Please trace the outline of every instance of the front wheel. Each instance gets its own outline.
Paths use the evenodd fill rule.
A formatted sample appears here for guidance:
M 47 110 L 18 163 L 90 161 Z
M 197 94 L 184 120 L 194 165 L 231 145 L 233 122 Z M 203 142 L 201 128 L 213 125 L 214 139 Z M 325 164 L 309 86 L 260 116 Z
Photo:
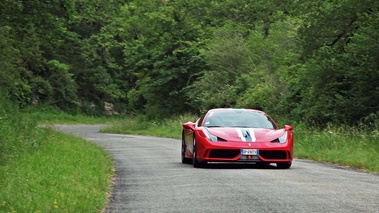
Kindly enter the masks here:
M 184 136 L 184 134 L 183 132 L 182 139 L 181 154 L 181 162 L 184 164 L 189 164 L 191 163 L 191 159 L 189 158 L 187 158 L 185 157 L 186 147 Z
M 194 136 L 193 143 L 193 156 L 192 163 L 194 168 L 200 168 L 204 166 L 204 163 L 202 163 L 198 161 L 196 156 L 197 156 L 196 140 L 196 139 Z
M 277 168 L 282 169 L 289 169 L 290 168 L 292 163 L 277 163 Z

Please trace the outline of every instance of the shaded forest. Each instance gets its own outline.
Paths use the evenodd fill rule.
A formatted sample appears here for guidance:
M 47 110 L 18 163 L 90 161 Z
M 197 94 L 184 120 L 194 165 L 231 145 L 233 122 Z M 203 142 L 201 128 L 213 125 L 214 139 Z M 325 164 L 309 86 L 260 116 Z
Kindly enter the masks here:
M 213 107 L 238 107 L 263 109 L 270 114 L 314 125 L 373 123 L 379 119 L 379 0 L 318 0 L 314 1 L 248 0 L 75 0 L 5 0 L 0 2 L 0 88 L 2 96 L 7 96 L 23 108 L 45 106 L 58 107 L 66 112 L 94 115 L 104 114 L 105 103 L 112 103 L 119 113 L 143 114 L 152 119 L 188 113 L 198 113 Z

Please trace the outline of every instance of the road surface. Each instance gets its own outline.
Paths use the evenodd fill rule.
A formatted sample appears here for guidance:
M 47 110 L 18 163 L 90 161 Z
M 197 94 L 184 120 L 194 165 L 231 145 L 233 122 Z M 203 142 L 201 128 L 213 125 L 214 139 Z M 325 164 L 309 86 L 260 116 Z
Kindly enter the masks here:
M 98 145 L 108 151 L 114 160 L 116 168 L 115 180 L 109 204 L 104 211 L 109 213 L 120 212 L 192 212 L 241 212 L 295 212 L 344 212 L 379 212 L 379 175 L 367 173 L 351 169 L 305 160 L 294 160 L 292 168 L 285 170 L 278 170 L 275 166 L 257 167 L 253 165 L 225 165 L 219 164 L 211 165 L 206 168 L 195 169 L 190 165 L 182 164 L 180 160 L 180 140 L 154 137 L 116 134 L 98 133 L 103 125 L 61 125 L 55 127 L 60 131 L 81 137 Z

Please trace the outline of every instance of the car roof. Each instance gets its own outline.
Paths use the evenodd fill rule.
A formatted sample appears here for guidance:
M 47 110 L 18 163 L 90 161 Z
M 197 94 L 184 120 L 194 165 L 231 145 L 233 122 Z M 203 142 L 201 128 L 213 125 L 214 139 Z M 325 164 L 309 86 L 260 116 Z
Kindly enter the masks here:
M 263 111 L 255 109 L 239 108 L 216 108 L 208 110 L 208 112 L 221 111 L 234 110 L 249 111 L 257 112 L 263 114 L 267 114 Z

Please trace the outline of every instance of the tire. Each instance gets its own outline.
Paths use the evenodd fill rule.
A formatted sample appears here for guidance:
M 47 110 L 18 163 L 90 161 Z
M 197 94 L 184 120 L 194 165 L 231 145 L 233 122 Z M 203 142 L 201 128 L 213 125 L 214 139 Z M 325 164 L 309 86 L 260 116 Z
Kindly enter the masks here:
M 291 167 L 292 163 L 277 163 L 277 168 L 280 169 L 289 169 Z
M 203 167 L 205 163 L 201 162 L 198 161 L 196 156 L 197 154 L 196 142 L 196 138 L 194 136 L 193 145 L 193 154 L 192 163 L 194 168 L 201 168 Z
M 258 162 L 255 164 L 259 167 L 266 167 L 270 165 L 270 163 L 262 162 Z
M 184 131 L 182 134 L 182 139 L 181 154 L 181 162 L 184 164 L 190 164 L 192 162 L 190 158 L 186 158 L 185 155 L 186 146 L 184 136 Z

